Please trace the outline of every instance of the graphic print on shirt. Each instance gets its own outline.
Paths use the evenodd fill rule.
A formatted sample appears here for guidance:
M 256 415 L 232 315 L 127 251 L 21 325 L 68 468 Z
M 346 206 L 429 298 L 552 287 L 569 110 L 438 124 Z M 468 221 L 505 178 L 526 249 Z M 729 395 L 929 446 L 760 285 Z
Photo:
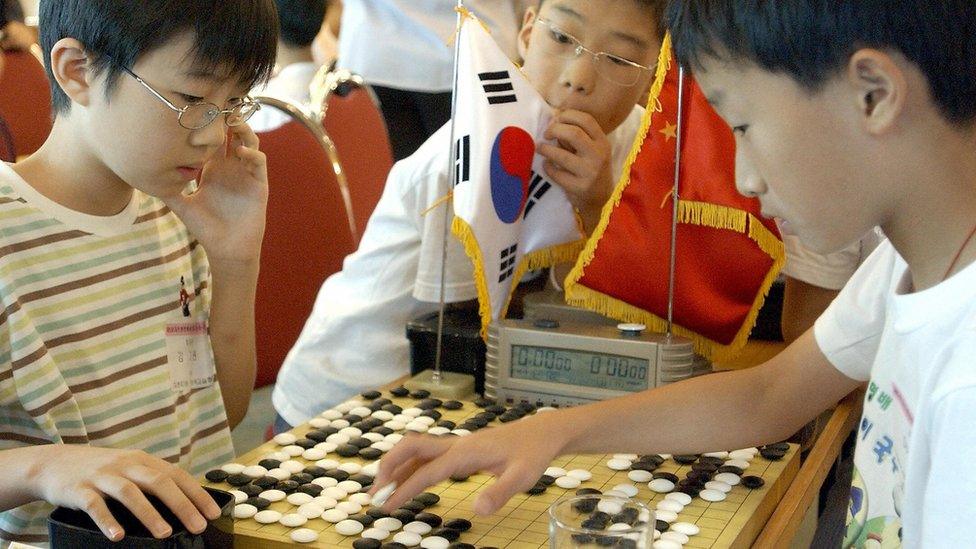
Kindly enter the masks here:
M 181 310 L 184 317 L 188 318 L 191 316 L 190 309 L 190 296 L 185 287 L 185 278 L 181 276 L 180 280 L 179 301 L 181 306 Z

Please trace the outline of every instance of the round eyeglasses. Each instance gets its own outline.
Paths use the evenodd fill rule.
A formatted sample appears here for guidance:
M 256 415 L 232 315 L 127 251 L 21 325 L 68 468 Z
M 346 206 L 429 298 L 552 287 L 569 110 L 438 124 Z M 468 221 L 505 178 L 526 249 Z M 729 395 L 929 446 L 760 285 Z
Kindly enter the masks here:
M 261 109 L 261 105 L 249 97 L 244 97 L 239 103 L 228 109 L 222 109 L 213 103 L 205 102 L 192 103 L 180 108 L 175 105 L 141 78 L 129 69 L 123 66 L 122 70 L 132 77 L 169 108 L 178 113 L 178 121 L 181 126 L 190 130 L 197 130 L 207 127 L 221 115 L 225 115 L 225 124 L 230 127 L 243 125 L 256 112 Z
M 598 73 L 604 78 L 616 84 L 627 87 L 635 85 L 645 71 L 650 72 L 654 69 L 606 52 L 595 52 L 583 45 L 579 39 L 563 30 L 548 20 L 540 17 L 536 20 L 547 28 L 544 37 L 541 41 L 543 51 L 549 55 L 565 59 L 576 59 L 585 52 L 592 58 Z

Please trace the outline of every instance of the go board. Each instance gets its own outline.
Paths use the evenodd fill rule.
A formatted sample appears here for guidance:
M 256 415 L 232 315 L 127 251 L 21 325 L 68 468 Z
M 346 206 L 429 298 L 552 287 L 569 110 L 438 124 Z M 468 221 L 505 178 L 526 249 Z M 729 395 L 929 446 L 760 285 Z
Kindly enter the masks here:
M 463 519 L 470 521 L 470 528 L 455 541 L 485 548 L 539 549 L 548 547 L 548 507 L 559 498 L 574 493 L 581 488 L 591 488 L 606 492 L 621 484 L 630 484 L 638 491 L 634 498 L 655 508 L 667 495 L 650 490 L 647 482 L 637 482 L 628 477 L 629 470 L 613 471 L 607 464 L 615 456 L 605 455 L 575 455 L 558 458 L 552 466 L 589 478 L 576 487 L 567 490 L 551 483 L 540 495 L 518 494 L 493 516 L 478 517 L 471 508 L 480 489 L 492 481 L 491 476 L 478 474 L 461 481 L 445 481 L 427 490 L 440 498 L 436 504 L 424 510 L 448 520 Z M 761 477 L 765 483 L 759 489 L 750 489 L 740 484 L 731 487 L 723 502 L 710 502 L 696 496 L 671 520 L 671 524 L 690 523 L 697 527 L 697 533 L 688 537 L 683 546 L 693 548 L 748 547 L 757 536 L 799 468 L 799 454 L 796 445 L 782 445 L 774 462 L 756 454 L 742 475 Z M 261 524 L 252 519 L 238 519 L 235 524 L 236 546 L 243 549 L 290 547 L 299 545 L 290 538 L 293 529 L 279 523 Z M 351 548 L 361 535 L 344 536 L 338 533 L 334 524 L 316 516 L 300 527 L 315 532 L 317 539 L 304 545 L 325 548 Z M 459 410 L 436 409 L 439 423 L 447 420 L 460 425 L 485 411 L 473 402 L 465 401 Z M 239 465 L 252 465 L 285 449 L 281 444 L 271 441 L 238 458 Z M 670 455 L 664 457 L 653 473 L 672 473 L 683 479 L 692 469 L 693 465 L 677 463 Z M 360 398 L 326 413 L 330 418 L 342 413 L 350 420 L 349 410 L 371 405 L 368 399 Z M 372 461 L 357 457 L 339 457 L 334 451 L 325 456 L 329 466 L 335 462 L 368 466 Z M 419 399 L 407 397 L 395 397 L 387 393 L 381 395 L 405 411 L 416 406 Z M 298 506 L 281 499 L 267 507 L 284 515 L 297 512 Z M 316 428 L 307 424 L 290 432 L 300 439 Z M 205 483 L 213 487 L 226 490 L 234 489 L 226 481 Z M 306 466 L 313 466 L 315 462 L 296 455 L 290 459 Z M 331 423 L 329 419 L 318 418 L 312 422 L 320 427 Z M 394 531 L 383 543 L 393 541 Z M 336 426 L 342 426 L 346 420 L 340 419 Z M 499 425 L 498 419 L 488 425 Z

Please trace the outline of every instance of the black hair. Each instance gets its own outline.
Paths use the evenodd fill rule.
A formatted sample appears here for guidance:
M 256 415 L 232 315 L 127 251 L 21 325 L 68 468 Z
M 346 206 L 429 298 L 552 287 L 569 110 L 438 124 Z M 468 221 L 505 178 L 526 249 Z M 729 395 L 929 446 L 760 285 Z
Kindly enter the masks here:
M 833 77 L 845 68 L 851 56 L 859 49 L 870 48 L 898 52 L 914 63 L 927 78 L 932 96 L 946 119 L 957 125 L 968 125 L 976 118 L 976 32 L 976 3 L 971 0 L 927 0 L 919 2 L 893 2 L 889 0 L 680 0 L 671 2 L 665 18 L 672 34 L 675 53 L 680 62 L 693 69 L 700 66 L 704 57 L 751 62 L 768 71 L 788 75 L 811 94 L 819 91 Z
M 326 0 L 275 0 L 278 10 L 280 22 L 280 38 L 282 42 L 294 47 L 306 47 L 310 46 L 320 30 L 325 17 L 327 4 Z
M 666 30 L 664 15 L 668 0 L 631 0 L 640 6 L 650 10 L 652 20 L 659 35 L 663 38 Z M 547 0 L 539 0 L 537 6 L 539 10 Z
M 144 55 L 164 45 L 184 32 L 192 32 L 194 43 L 190 54 L 197 69 L 229 78 L 237 76 L 241 85 L 249 88 L 268 79 L 274 67 L 277 47 L 278 19 L 274 0 L 40 0 L 39 12 L 40 44 L 45 54 L 45 64 L 52 91 L 52 103 L 56 113 L 68 112 L 71 102 L 53 77 L 50 54 L 55 43 L 68 36 L 81 42 L 92 57 L 92 71 L 96 74 L 107 70 L 106 93 L 111 94 L 122 72 L 122 67 L 130 68 Z

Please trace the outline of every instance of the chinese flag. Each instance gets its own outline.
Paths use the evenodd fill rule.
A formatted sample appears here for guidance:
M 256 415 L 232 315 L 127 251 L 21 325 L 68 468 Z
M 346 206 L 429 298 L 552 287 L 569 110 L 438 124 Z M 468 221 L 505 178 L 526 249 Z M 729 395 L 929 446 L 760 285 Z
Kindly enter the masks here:
M 685 83 L 680 176 L 674 314 L 674 333 L 693 339 L 697 353 L 718 362 L 731 358 L 745 345 L 765 296 L 785 260 L 783 245 L 773 220 L 761 219 L 759 201 L 738 195 L 735 188 L 735 142 L 730 128 L 714 111 L 695 82 L 688 76 Z M 666 327 L 675 164 L 678 122 L 678 65 L 671 55 L 670 37 L 665 39 L 642 131 L 632 153 L 630 166 L 604 211 L 603 218 L 566 281 L 566 301 L 621 320 L 646 324 L 651 330 L 663 332 Z

